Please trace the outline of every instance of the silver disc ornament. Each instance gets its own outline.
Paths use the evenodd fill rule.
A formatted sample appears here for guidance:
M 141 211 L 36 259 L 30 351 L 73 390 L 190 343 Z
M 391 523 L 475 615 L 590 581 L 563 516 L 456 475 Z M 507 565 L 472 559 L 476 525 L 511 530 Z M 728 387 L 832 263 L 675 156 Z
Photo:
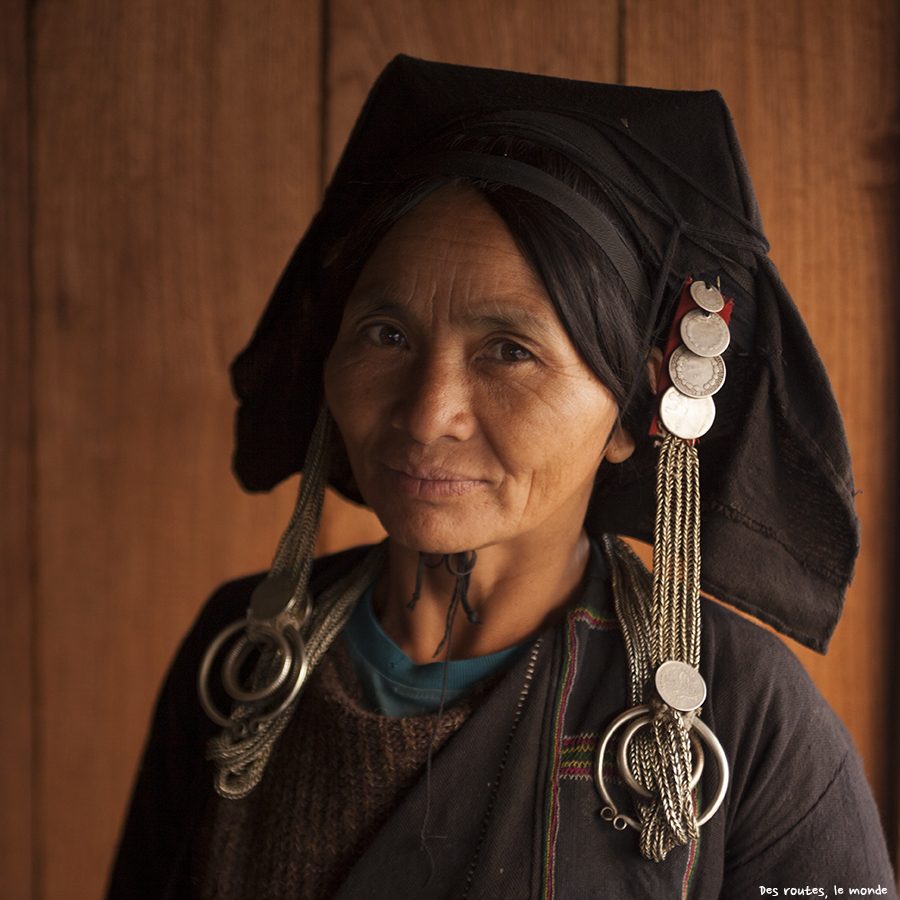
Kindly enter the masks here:
M 680 333 L 685 345 L 694 353 L 703 357 L 712 357 L 722 354 L 728 346 L 730 341 L 730 333 L 728 325 L 719 315 L 700 309 L 694 309 L 685 314 L 680 323 Z
M 693 398 L 684 395 L 676 387 L 669 387 L 664 394 L 660 403 L 660 417 L 666 429 L 671 433 L 684 440 L 691 440 L 699 438 L 709 430 L 715 418 L 715 403 L 711 397 Z
M 287 611 L 290 607 L 293 599 L 294 585 L 291 579 L 283 574 L 271 574 L 256 587 L 251 596 L 251 608 L 254 619 L 263 620 L 273 619 Z
M 718 313 L 724 308 L 725 302 L 723 296 L 720 291 L 715 285 L 711 285 L 701 281 L 694 281 L 691 285 L 690 290 L 691 296 L 698 306 L 707 311 L 713 313 Z
M 707 357 L 699 356 L 680 344 L 673 352 L 669 360 L 669 374 L 672 382 L 679 391 L 689 397 L 696 398 L 708 397 L 716 393 L 722 386 L 725 380 L 726 368 L 721 356 Z
M 691 712 L 699 708 L 706 699 L 707 690 L 704 679 L 694 667 L 684 662 L 670 660 L 660 665 L 654 676 L 655 687 L 661 699 L 670 707 L 680 712 Z

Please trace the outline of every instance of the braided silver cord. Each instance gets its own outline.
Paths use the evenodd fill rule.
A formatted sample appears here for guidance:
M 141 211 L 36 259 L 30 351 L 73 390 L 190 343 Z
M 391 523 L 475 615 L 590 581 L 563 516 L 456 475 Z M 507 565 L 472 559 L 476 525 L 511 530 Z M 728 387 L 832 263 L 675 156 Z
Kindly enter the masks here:
M 271 573 L 287 575 L 298 588 L 305 589 L 309 579 L 324 501 L 325 489 L 328 475 L 327 466 L 332 420 L 327 406 L 323 406 L 314 428 L 304 462 L 298 496 L 292 517 L 280 540 L 271 568 Z
M 667 433 L 660 443 L 657 470 L 657 508 L 653 579 L 630 549 L 607 537 L 608 554 L 613 561 L 612 572 L 613 593 L 629 660 L 632 702 L 636 705 L 649 703 L 654 715 L 652 726 L 638 733 L 631 745 L 630 766 L 637 781 L 652 794 L 652 800 L 637 799 L 641 822 L 641 854 L 660 862 L 672 848 L 697 837 L 698 831 L 690 783 L 692 767 L 690 727 L 697 710 L 687 716 L 671 708 L 652 695 L 651 677 L 661 663 L 674 660 L 698 667 L 700 640 L 699 590 L 700 558 L 699 535 L 699 467 L 695 445 Z
M 303 467 L 303 474 L 293 515 L 279 543 L 269 575 L 286 577 L 293 586 L 293 602 L 279 619 L 281 628 L 295 636 L 304 661 L 293 673 L 297 693 L 284 699 L 284 709 L 272 709 L 272 718 L 261 716 L 257 705 L 237 702 L 229 715 L 229 726 L 207 744 L 207 756 L 217 766 L 216 791 L 224 798 L 239 799 L 248 795 L 261 780 L 275 742 L 290 720 L 298 704 L 305 681 L 349 617 L 358 599 L 380 570 L 386 552 L 383 545 L 372 549 L 359 566 L 324 592 L 312 610 L 308 590 L 327 479 L 332 419 L 327 406 L 323 406 L 312 434 Z M 251 678 L 254 689 L 273 682 L 273 675 L 284 662 L 275 647 L 262 651 Z M 254 626 L 248 618 L 248 632 Z
M 301 693 L 280 715 L 239 737 L 234 728 L 225 729 L 208 743 L 207 755 L 219 769 L 215 785 L 218 794 L 227 799 L 239 799 L 248 795 L 261 780 L 275 742 L 285 729 L 298 705 Z M 375 579 L 386 558 L 386 544 L 382 543 L 371 550 L 357 567 L 325 591 L 317 601 L 313 612 L 300 633 L 306 644 L 310 671 L 315 667 L 348 620 L 360 596 Z M 230 716 L 236 724 L 249 719 L 253 710 L 248 706 L 239 703 Z M 271 662 L 271 658 L 261 660 L 258 668 L 263 669 Z
M 650 655 L 652 644 L 651 612 L 652 608 L 652 577 L 636 554 L 620 539 L 611 535 L 603 535 L 603 541 L 606 558 L 610 566 L 611 583 L 617 616 L 620 622 L 630 669 L 630 701 L 632 706 L 638 706 L 643 703 L 646 685 L 652 670 Z

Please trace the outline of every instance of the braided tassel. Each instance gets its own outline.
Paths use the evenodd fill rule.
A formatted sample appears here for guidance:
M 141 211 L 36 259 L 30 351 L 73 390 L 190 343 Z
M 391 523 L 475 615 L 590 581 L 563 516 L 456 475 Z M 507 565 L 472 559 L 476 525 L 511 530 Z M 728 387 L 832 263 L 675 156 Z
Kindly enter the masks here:
M 667 433 L 660 444 L 657 468 L 657 514 L 655 534 L 652 607 L 649 634 L 651 644 L 646 659 L 649 671 L 642 673 L 644 683 L 661 663 L 673 660 L 686 663 L 696 668 L 699 663 L 700 617 L 699 610 L 700 562 L 699 528 L 700 518 L 698 454 L 695 443 Z M 653 800 L 639 801 L 641 813 L 641 853 L 648 858 L 661 862 L 673 847 L 685 844 L 699 835 L 690 783 L 692 760 L 689 734 L 691 717 L 674 710 L 657 700 L 653 700 L 654 720 L 651 727 L 635 736 L 632 763 L 634 775 L 653 795 Z

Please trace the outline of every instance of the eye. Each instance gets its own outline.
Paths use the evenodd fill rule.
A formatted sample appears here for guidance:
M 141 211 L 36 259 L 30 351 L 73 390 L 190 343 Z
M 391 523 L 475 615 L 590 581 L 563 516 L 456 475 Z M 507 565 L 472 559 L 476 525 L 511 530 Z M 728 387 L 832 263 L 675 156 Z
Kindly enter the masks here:
M 517 363 L 526 362 L 534 359 L 533 354 L 523 346 L 510 340 L 499 340 L 490 347 L 487 355 L 493 359 L 507 363 Z
M 364 328 L 360 334 L 373 343 L 387 347 L 403 347 L 408 345 L 405 336 L 401 330 L 395 326 L 386 324 L 373 324 Z

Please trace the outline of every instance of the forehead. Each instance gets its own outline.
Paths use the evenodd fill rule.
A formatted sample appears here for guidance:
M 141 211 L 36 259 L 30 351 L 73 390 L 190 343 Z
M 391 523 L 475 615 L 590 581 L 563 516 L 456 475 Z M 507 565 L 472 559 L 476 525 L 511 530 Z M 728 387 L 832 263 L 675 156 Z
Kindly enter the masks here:
M 398 302 L 427 295 L 432 299 L 461 299 L 506 302 L 544 303 L 552 315 L 552 306 L 542 283 L 522 253 L 504 221 L 478 191 L 471 188 L 452 186 L 435 191 L 398 221 L 376 248 L 364 267 L 350 298 L 351 303 L 382 295 Z

